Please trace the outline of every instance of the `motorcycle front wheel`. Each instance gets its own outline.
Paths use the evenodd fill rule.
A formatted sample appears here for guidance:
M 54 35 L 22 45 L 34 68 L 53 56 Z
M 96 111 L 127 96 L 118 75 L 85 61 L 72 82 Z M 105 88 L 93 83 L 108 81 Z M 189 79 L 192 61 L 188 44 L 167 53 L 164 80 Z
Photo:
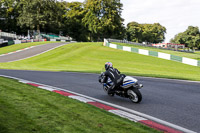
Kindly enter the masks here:
M 140 103 L 142 99 L 142 96 L 139 90 L 135 88 L 131 88 L 133 89 L 129 89 L 127 92 L 130 100 L 134 103 Z

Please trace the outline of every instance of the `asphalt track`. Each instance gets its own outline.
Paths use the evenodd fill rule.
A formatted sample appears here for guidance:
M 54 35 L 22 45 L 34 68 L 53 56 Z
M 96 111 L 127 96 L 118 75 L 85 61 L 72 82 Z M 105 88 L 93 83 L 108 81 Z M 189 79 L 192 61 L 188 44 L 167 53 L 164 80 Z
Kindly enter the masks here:
M 89 96 L 98 99 L 118 105 L 149 115 L 177 125 L 200 133 L 200 125 L 199 127 L 200 119 L 200 86 L 200 82 L 189 82 L 185 81 L 162 79 L 154 78 L 136 77 L 145 87 L 140 90 L 143 96 L 143 100 L 140 104 L 136 104 L 132 103 L 129 99 L 122 98 L 117 96 L 113 97 L 109 97 L 103 90 L 101 84 L 98 83 L 98 75 L 96 74 L 77 73 L 67 72 L 53 72 L 31 71 L 7 70 L 0 70 L 0 75 L 4 75 L 11 76 L 32 81 L 68 90 Z
M 41 45 L 35 46 L 31 48 L 22 50 L 23 51 L 17 52 L 16 52 L 2 56 L 0 56 L 0 62 L 10 62 L 19 60 L 34 56 L 42 53 L 55 48 L 61 46 L 65 44 L 69 44 L 65 42 L 66 43 L 53 43 Z M 16 44 L 19 45 L 21 44 Z

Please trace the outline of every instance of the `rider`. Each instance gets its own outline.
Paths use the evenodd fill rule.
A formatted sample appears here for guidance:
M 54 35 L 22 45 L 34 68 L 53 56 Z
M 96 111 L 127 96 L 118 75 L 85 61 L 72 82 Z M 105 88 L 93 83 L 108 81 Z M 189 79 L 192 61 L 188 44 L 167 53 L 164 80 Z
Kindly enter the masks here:
M 113 85 L 111 85 L 108 89 L 108 94 L 110 94 L 116 91 L 114 90 L 117 89 L 123 82 L 123 80 L 125 76 L 121 74 L 120 73 L 118 70 L 119 69 L 113 68 L 113 66 L 111 62 L 106 62 L 105 65 L 105 70 L 107 70 L 103 73 L 103 77 L 105 77 L 99 82 L 106 83 L 109 77 L 113 83 Z

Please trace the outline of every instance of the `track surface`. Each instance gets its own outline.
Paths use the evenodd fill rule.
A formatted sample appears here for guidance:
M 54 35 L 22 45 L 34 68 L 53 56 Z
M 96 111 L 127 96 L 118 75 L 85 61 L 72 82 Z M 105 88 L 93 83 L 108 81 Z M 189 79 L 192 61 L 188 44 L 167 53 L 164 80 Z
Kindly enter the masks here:
M 82 94 L 92 97 L 115 104 L 131 109 L 144 113 L 177 125 L 200 133 L 200 125 L 199 127 L 200 119 L 200 111 L 199 113 L 200 107 L 200 83 L 194 82 L 187 82 L 183 81 L 162 79 L 150 78 L 136 77 L 145 87 L 140 90 L 143 96 L 143 100 L 140 104 L 136 104 L 132 103 L 127 99 L 116 96 L 114 97 L 110 97 L 105 94 L 102 88 L 101 84 L 98 83 L 98 75 L 96 74 L 73 73 L 69 72 L 52 72 L 30 71 L 6 70 L 0 70 L 0 75 L 4 75 L 16 77 L 52 86 L 61 88 Z
M 63 45 L 68 43 L 66 43 L 66 42 L 64 43 L 53 43 L 41 45 L 36 46 L 32 48 L 18 52 L 11 54 L 5 55 L 0 57 L 0 62 L 9 62 L 23 59 L 37 55 L 49 50 Z M 20 45 L 19 43 L 18 45 Z

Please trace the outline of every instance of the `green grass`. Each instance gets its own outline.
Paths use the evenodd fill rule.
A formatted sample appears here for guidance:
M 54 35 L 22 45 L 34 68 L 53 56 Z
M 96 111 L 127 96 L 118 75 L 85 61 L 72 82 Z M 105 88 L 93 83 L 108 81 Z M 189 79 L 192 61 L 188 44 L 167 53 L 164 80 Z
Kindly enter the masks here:
M 127 119 L 122 118 L 108 112 L 102 109 L 99 109 L 91 105 L 80 102 L 61 95 L 59 94 L 40 89 L 32 86 L 20 83 L 14 80 L 0 77 L 0 133 L 28 133 L 32 132 L 37 133 L 92 133 L 114 133 L 129 133 L 154 133 L 159 132 L 140 124 L 132 122 Z
M 115 67 L 119 69 L 123 73 L 130 75 L 145 76 L 167 78 L 178 79 L 195 80 L 200 81 L 200 67 L 192 66 L 173 61 L 162 59 L 155 57 L 142 55 L 134 53 L 124 51 L 102 46 L 102 43 L 73 43 L 60 47 L 48 52 L 41 55 L 37 56 L 24 60 L 14 62 L 6 63 L 0 63 L 0 69 L 7 69 L 30 70 L 53 71 L 68 71 L 83 72 L 100 73 L 103 67 L 105 62 L 109 61 L 113 63 Z
M 0 48 L 0 55 L 3 54 L 15 51 L 23 49 L 31 46 L 42 45 L 43 44 L 54 43 L 56 42 L 52 42 L 46 41 L 48 42 L 44 41 L 46 42 L 38 42 L 26 43 L 16 44 L 4 47 Z
M 173 55 L 184 57 L 190 58 L 198 60 L 200 60 L 200 51 L 196 51 L 195 53 L 178 52 L 178 51 L 167 50 L 161 49 L 150 47 L 141 46 L 128 44 L 123 43 L 119 43 L 113 42 L 113 44 L 121 45 L 123 46 L 127 46 L 135 48 L 148 50 L 153 51 L 167 53 Z

